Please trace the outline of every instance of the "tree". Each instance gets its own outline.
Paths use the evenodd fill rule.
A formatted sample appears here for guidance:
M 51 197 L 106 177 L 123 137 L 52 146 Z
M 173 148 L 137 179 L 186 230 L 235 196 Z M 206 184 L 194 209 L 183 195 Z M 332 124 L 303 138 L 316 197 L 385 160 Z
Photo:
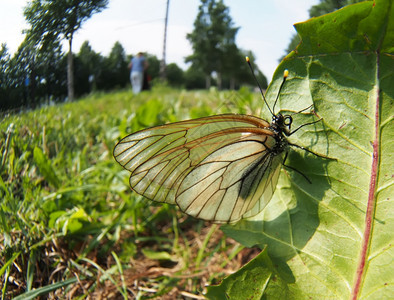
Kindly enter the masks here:
M 205 75 L 206 79 L 206 87 L 209 89 L 211 74 L 216 71 L 219 88 L 221 87 L 222 74 L 227 70 L 225 61 L 228 61 L 228 57 L 233 57 L 238 51 L 235 42 L 236 35 L 239 28 L 233 27 L 233 23 L 229 13 L 229 9 L 224 4 L 222 0 L 201 0 L 197 17 L 194 23 L 194 29 L 192 33 L 187 34 L 187 39 L 191 42 L 194 53 L 186 58 L 186 62 L 191 62 L 193 67 L 201 69 Z
M 147 73 L 152 79 L 159 78 L 160 74 L 160 61 L 155 55 L 147 54 L 145 55 L 148 65 L 148 67 L 146 71 Z
M 268 85 L 267 79 L 255 63 L 256 59 L 252 51 L 248 50 L 249 51 L 243 50 L 239 53 L 242 59 L 242 64 L 238 67 L 237 72 L 235 78 L 238 84 L 244 84 L 251 85 L 256 87 L 256 79 L 260 85 L 264 89 L 266 89 Z M 250 64 L 253 66 L 254 77 L 248 65 L 245 60 L 246 55 L 250 60 Z
M 10 57 L 7 47 L 5 43 L 4 42 L 1 46 L 0 53 L 0 110 L 7 109 L 9 105 L 7 102 L 7 98 L 9 82 L 8 83 L 7 73 L 9 69 Z
M 176 64 L 175 63 L 171 63 L 166 66 L 166 75 L 169 85 L 179 87 L 183 85 L 184 81 L 184 73 L 182 69 Z
M 61 88 L 65 87 L 66 77 L 62 76 L 66 65 L 62 63 L 64 57 L 59 43 L 54 43 L 51 48 L 46 51 L 36 48 L 26 37 L 11 59 L 4 44 L 0 52 L 0 91 L 1 109 L 6 109 L 17 108 L 23 106 L 34 107 L 44 100 L 56 100 L 64 97 L 66 90 Z
M 129 82 L 129 78 L 128 63 L 126 60 L 126 56 L 125 51 L 122 45 L 118 42 L 116 42 L 113 47 L 107 59 L 106 58 L 108 70 L 112 75 L 112 87 L 117 87 L 115 86 L 123 87 Z
M 85 41 L 81 46 L 79 53 L 78 52 L 77 58 L 79 61 L 80 65 L 77 73 L 76 71 L 76 76 L 78 79 L 76 86 L 76 90 L 82 94 L 87 93 L 93 91 L 97 89 L 100 78 L 103 68 L 103 62 L 104 58 L 100 54 L 95 52 L 91 47 L 88 41 Z
M 7 71 L 9 63 L 10 57 L 7 46 L 5 43 L 2 43 L 0 51 L 0 86 L 3 86 L 5 83 L 6 78 L 5 75 Z
M 365 0 L 321 0 L 319 4 L 312 6 L 309 10 L 309 16 L 312 17 L 316 17 L 332 12 L 341 8 L 347 5 L 353 4 Z
M 64 38 L 68 40 L 69 48 L 67 64 L 67 87 L 69 100 L 73 100 L 74 96 L 73 64 L 72 45 L 73 36 L 83 23 L 95 13 L 101 12 L 108 4 L 108 0 L 59 0 L 55 1 L 43 0 L 34 0 L 29 2 L 24 11 L 25 18 L 31 26 L 27 31 L 28 37 L 38 45 L 43 48 L 50 47 L 54 42 Z
M 36 103 L 36 96 L 35 98 L 37 82 L 37 61 L 38 51 L 27 38 L 25 38 L 10 61 L 7 74 L 10 88 L 9 99 L 13 107 L 26 106 L 34 107 Z
M 190 66 L 184 73 L 185 88 L 188 89 L 203 89 L 205 85 L 206 88 L 206 82 L 204 79 L 205 75 L 201 69 Z
M 64 53 L 62 51 L 60 43 L 58 42 L 53 44 L 51 48 L 49 49 L 37 51 L 36 56 L 35 72 L 36 78 L 36 102 L 39 103 L 45 100 L 54 100 L 56 101 L 63 100 L 67 92 L 66 87 L 67 78 L 64 73 L 64 69 L 66 69 L 66 62 Z

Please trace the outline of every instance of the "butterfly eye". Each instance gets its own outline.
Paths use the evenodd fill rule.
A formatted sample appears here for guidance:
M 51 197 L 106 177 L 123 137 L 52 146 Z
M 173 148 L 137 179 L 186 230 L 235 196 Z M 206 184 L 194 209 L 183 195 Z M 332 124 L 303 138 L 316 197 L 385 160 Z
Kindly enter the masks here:
M 292 124 L 293 120 L 291 116 L 290 115 L 286 115 L 288 116 L 285 116 L 284 123 L 286 126 L 290 126 Z

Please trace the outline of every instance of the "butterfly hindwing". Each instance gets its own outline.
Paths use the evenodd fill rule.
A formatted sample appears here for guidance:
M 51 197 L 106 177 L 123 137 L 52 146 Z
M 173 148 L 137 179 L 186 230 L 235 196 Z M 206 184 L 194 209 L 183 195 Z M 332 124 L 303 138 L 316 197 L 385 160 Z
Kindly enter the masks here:
M 245 139 L 235 142 L 217 150 L 205 159 L 185 177 L 177 190 L 176 201 L 181 210 L 190 215 L 206 220 L 211 220 L 220 223 L 236 222 L 242 218 L 258 204 L 260 210 L 250 215 L 256 214 L 263 209 L 262 204 L 267 204 L 272 195 L 266 187 L 275 186 L 278 178 L 276 170 L 280 170 L 281 158 L 268 151 L 262 142 L 263 138 L 267 140 L 274 139 L 270 136 L 263 136 L 251 135 Z M 260 199 L 265 192 L 264 199 Z

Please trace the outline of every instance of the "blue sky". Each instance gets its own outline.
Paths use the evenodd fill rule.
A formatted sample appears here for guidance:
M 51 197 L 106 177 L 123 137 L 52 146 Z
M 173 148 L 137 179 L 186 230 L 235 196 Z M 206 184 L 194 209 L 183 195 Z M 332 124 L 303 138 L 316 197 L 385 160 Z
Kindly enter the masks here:
M 76 34 L 73 44 L 73 51 L 78 52 L 82 43 L 87 39 L 95 51 L 107 56 L 116 41 L 120 41 L 128 55 L 143 51 L 156 55 L 160 60 L 162 56 L 164 23 L 166 0 L 110 0 L 108 8 L 99 14 L 93 15 Z M 318 0 L 298 0 L 294 1 L 282 0 L 223 0 L 230 9 L 230 14 L 236 27 L 240 27 L 237 37 L 237 44 L 240 48 L 253 51 L 256 57 L 256 63 L 270 81 L 274 71 L 279 63 L 278 59 L 283 55 L 292 35 L 295 31 L 293 27 L 294 23 L 301 22 L 308 19 L 308 9 L 319 2 Z M 181 67 L 185 69 L 184 57 L 191 54 L 192 49 L 185 35 L 193 30 L 193 23 L 197 14 L 200 0 L 170 0 L 167 43 L 167 63 L 175 62 Z M 22 29 L 27 28 L 23 15 L 23 8 L 28 2 L 24 0 L 0 0 L 0 43 L 6 43 L 11 54 L 17 49 L 24 37 L 21 33 Z

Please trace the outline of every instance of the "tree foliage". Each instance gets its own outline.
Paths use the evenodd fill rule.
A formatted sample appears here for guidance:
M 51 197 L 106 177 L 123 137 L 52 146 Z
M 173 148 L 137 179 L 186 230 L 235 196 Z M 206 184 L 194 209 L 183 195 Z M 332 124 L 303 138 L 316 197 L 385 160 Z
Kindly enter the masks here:
M 6 53 L 2 53 L 2 58 L 0 63 L 1 77 L 0 107 L 2 110 L 24 106 L 31 107 L 35 107 L 41 102 L 57 99 L 66 93 L 66 78 L 64 70 L 66 69 L 66 60 L 63 54 L 59 43 L 54 43 L 51 49 L 38 49 L 26 38 L 12 57 Z
M 5 44 L 0 48 L 0 110 L 5 110 L 22 107 L 34 107 L 43 103 L 62 101 L 66 99 L 71 99 L 69 91 L 69 72 L 64 72 L 70 67 L 70 61 L 75 62 L 75 69 L 72 73 L 75 77 L 73 86 L 76 97 L 95 91 L 128 87 L 130 84 L 128 66 L 131 56 L 126 54 L 124 48 L 119 42 L 115 43 L 109 55 L 104 56 L 94 51 L 87 41 L 83 43 L 78 53 L 72 54 L 69 49 L 68 53 L 63 52 L 60 43 L 63 39 L 72 39 L 73 34 L 90 15 L 100 10 L 85 11 L 76 18 L 80 21 L 74 24 L 71 19 L 71 9 L 64 9 L 68 14 L 60 13 L 62 5 L 71 5 L 66 1 L 44 1 L 34 0 L 29 3 L 24 12 L 31 26 L 26 32 L 26 37 L 16 53 L 11 57 Z M 254 55 L 249 51 L 239 49 L 235 43 L 235 36 L 238 28 L 234 27 L 227 7 L 220 1 L 204 0 L 201 8 L 203 12 L 203 5 L 211 5 L 210 11 L 215 15 L 214 22 L 199 14 L 196 23 L 206 21 L 205 25 L 210 24 L 210 32 L 205 28 L 201 33 L 197 30 L 189 34 L 200 41 L 202 46 L 208 40 L 213 49 L 200 52 L 205 56 L 200 56 L 196 53 L 189 57 L 195 59 L 187 71 L 183 71 L 175 64 L 169 64 L 167 71 L 169 85 L 191 89 L 200 89 L 205 87 L 207 75 L 204 71 L 203 65 L 210 71 L 210 77 L 218 84 L 232 89 L 237 88 L 244 84 L 255 86 L 255 81 L 250 70 L 245 62 L 245 56 L 249 56 L 253 65 L 255 74 L 264 89 L 266 85 L 266 78 L 254 63 Z M 156 56 L 147 53 L 146 57 L 149 64 L 147 72 L 153 83 L 159 75 L 160 61 Z M 71 1 L 75 4 L 79 4 L 87 10 L 87 4 Z M 98 5 L 100 1 L 90 1 L 89 3 Z
M 332 12 L 341 8 L 347 5 L 353 4 L 362 1 L 360 0 L 321 0 L 320 3 L 313 6 L 309 9 L 309 16 L 312 17 L 316 17 Z
M 201 69 L 195 68 L 191 66 L 184 72 L 185 86 L 186 89 L 202 89 L 206 87 L 206 80 L 205 75 Z
M 187 39 L 191 42 L 194 53 L 186 58 L 186 62 L 191 62 L 193 66 L 201 69 L 207 78 L 210 78 L 212 72 L 216 72 L 219 78 L 226 69 L 226 63 L 227 57 L 233 57 L 237 55 L 238 49 L 235 43 L 236 34 L 239 28 L 234 26 L 228 7 L 224 5 L 223 0 L 201 0 L 201 4 L 199 8 L 198 14 L 194 23 L 194 30 L 187 35 Z M 209 87 L 209 80 L 207 80 L 207 87 Z
M 147 54 L 145 55 L 148 65 L 148 67 L 146 71 L 149 76 L 153 78 L 159 78 L 160 74 L 160 61 L 155 55 Z
M 39 48 L 32 46 L 31 40 L 25 39 L 12 58 L 8 52 L 6 44 L 2 45 L 0 49 L 0 110 L 7 110 L 22 107 L 34 107 L 42 103 L 65 101 L 67 94 L 67 77 L 64 71 L 67 67 L 67 54 L 62 51 L 60 43 L 54 43 L 51 48 Z M 77 54 L 72 54 L 75 62 L 75 96 L 81 96 L 97 90 L 108 90 L 129 87 L 129 72 L 127 67 L 128 61 L 123 47 L 119 42 L 115 43 L 109 55 L 105 57 L 94 51 L 86 40 Z M 160 62 L 156 56 L 147 54 L 151 70 L 150 76 L 154 78 L 158 76 Z
M 0 53 L 0 104 L 4 104 L 2 103 L 2 99 L 5 99 L 8 92 L 8 88 L 7 87 L 9 86 L 8 77 L 6 73 L 9 69 L 10 55 L 7 48 L 6 44 L 3 43 L 1 46 Z
M 168 83 L 173 86 L 177 86 L 179 87 L 183 85 L 184 83 L 184 73 L 182 69 L 176 64 L 175 63 L 171 63 L 166 66 L 166 75 Z
M 237 87 L 241 84 L 255 84 L 254 80 L 248 67 L 245 61 L 245 55 L 248 51 L 240 50 L 236 44 L 236 37 L 239 27 L 235 27 L 229 12 L 229 8 L 224 4 L 222 0 L 201 0 L 198 13 L 194 23 L 194 30 L 186 36 L 192 45 L 193 50 L 193 54 L 186 58 L 186 62 L 191 62 L 192 65 L 185 78 L 188 82 L 185 86 L 199 86 L 200 78 L 201 74 L 191 74 L 194 72 L 203 73 L 205 76 L 205 87 L 209 88 L 213 74 L 220 90 L 224 86 L 228 86 L 231 90 Z M 255 72 L 262 75 L 263 83 L 266 87 L 266 79 L 255 65 Z
M 108 57 L 104 58 L 103 63 L 103 67 L 105 67 L 101 69 L 101 75 L 100 77 L 101 81 L 100 86 L 105 89 L 112 89 L 115 87 L 124 87 L 129 81 L 129 77 L 128 64 L 126 59 L 126 55 L 125 51 L 123 47 L 119 42 L 115 42 L 114 46 L 112 48 Z
M 69 43 L 68 66 L 67 70 L 68 78 L 68 96 L 71 101 L 74 97 L 74 75 L 72 53 L 72 42 L 74 34 L 82 25 L 82 24 L 94 14 L 103 10 L 108 4 L 108 0 L 80 0 L 76 1 L 60 0 L 56 1 L 42 0 L 32 0 L 27 6 L 24 11 L 25 18 L 32 27 L 26 31 L 28 38 L 35 44 L 42 48 L 47 49 L 54 43 L 62 39 L 66 39 Z
M 95 52 L 90 45 L 88 41 L 85 41 L 81 46 L 77 57 L 79 61 L 77 65 L 77 70 L 76 74 L 77 82 L 77 89 L 80 88 L 77 91 L 77 94 L 82 94 L 90 92 L 95 91 L 100 84 L 99 81 L 101 77 L 104 58 L 100 54 Z

